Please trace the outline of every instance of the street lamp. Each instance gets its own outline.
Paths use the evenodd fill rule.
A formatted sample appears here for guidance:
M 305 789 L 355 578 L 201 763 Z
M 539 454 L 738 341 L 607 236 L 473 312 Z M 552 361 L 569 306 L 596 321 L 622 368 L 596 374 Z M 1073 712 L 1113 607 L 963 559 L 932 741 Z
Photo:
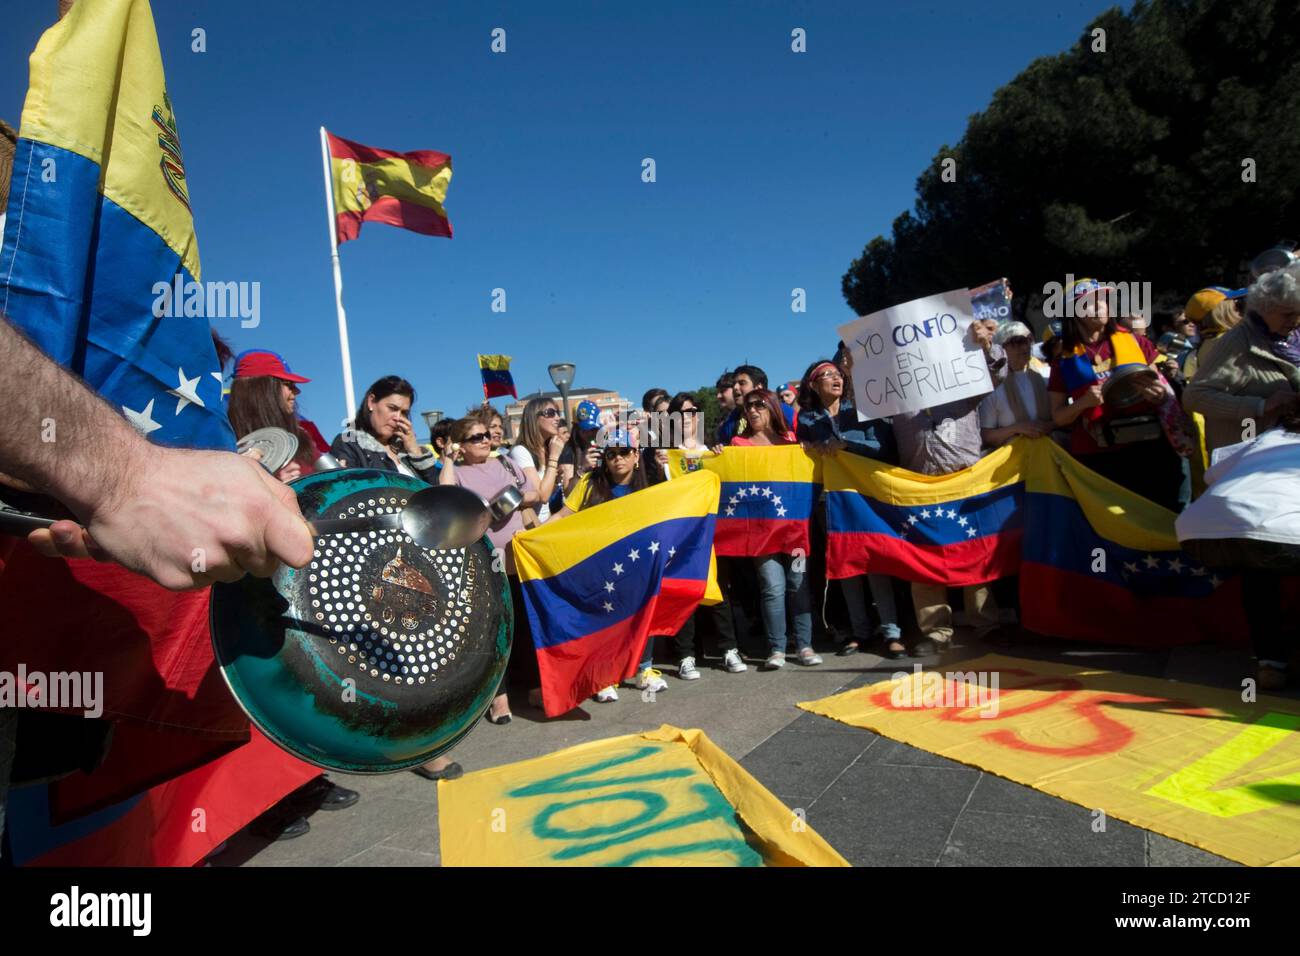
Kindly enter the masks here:
M 547 367 L 552 381 L 561 394 L 563 405 L 564 421 L 571 421 L 569 403 L 569 389 L 574 379 L 575 367 L 574 363 L 556 363 Z
M 444 412 L 441 410 L 430 410 L 420 412 L 430 432 L 430 444 L 432 444 L 432 432 L 435 425 L 444 418 Z

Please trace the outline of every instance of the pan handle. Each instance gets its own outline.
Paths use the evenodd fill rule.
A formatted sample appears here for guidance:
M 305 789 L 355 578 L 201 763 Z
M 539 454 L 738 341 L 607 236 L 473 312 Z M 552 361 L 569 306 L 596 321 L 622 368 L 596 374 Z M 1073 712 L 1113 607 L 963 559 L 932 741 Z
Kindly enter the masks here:
M 11 536 L 20 537 L 26 537 L 31 531 L 50 527 L 58 519 L 36 515 L 17 512 L 4 509 L 0 509 L 0 533 Z
M 327 519 L 318 519 L 308 522 L 314 536 L 360 531 L 379 530 L 398 530 L 402 528 L 401 520 L 402 512 L 396 512 L 373 517 L 358 517 Z

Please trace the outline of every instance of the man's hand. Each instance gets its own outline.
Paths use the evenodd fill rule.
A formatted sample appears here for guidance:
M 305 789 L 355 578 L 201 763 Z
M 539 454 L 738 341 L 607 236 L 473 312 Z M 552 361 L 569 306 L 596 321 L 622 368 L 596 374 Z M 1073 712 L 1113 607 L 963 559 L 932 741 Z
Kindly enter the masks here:
M 137 457 L 131 476 L 106 493 L 88 517 L 85 532 L 73 522 L 56 522 L 51 528 L 30 533 L 29 541 L 46 556 L 109 558 L 174 590 L 204 586 L 215 581 L 236 581 L 246 573 L 264 577 L 273 574 L 281 561 L 299 569 L 310 562 L 315 547 L 292 490 L 247 458 L 228 453 L 169 449 L 150 446 L 148 454 Z
M 977 320 L 972 322 L 970 329 L 970 333 L 975 344 L 987 353 L 991 348 L 993 344 L 993 331 L 982 321 Z

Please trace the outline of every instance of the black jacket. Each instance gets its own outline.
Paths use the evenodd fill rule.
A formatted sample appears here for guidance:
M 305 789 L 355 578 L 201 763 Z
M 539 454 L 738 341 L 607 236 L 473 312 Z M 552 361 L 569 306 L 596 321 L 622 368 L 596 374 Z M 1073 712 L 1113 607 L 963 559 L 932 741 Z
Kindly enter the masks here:
M 381 443 L 367 432 L 358 430 L 347 437 L 355 440 L 345 440 L 345 433 L 336 436 L 331 446 L 331 453 L 348 468 L 365 468 L 396 472 L 399 470 Z M 430 484 L 437 483 L 437 455 L 428 454 L 421 458 L 413 458 L 400 451 L 399 456 L 415 474 Z

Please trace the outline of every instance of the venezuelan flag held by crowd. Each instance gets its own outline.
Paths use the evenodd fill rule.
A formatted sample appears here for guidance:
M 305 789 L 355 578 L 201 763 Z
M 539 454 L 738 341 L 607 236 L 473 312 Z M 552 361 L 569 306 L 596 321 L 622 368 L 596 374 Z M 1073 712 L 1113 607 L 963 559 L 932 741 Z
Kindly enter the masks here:
M 185 315 L 158 290 L 193 287 L 201 275 L 177 119 L 168 96 L 152 13 L 147 0 L 81 2 L 43 35 L 30 60 L 30 89 L 23 109 L 0 261 L 0 310 L 50 356 L 76 374 L 155 443 L 234 450 L 234 436 L 223 411 L 220 369 L 206 320 Z M 171 592 L 113 563 L 43 558 L 22 541 L 3 562 L 0 597 L 6 618 L 0 670 L 69 671 L 104 674 L 104 718 L 113 722 L 108 754 L 94 774 L 81 773 L 14 791 L 7 824 L 17 864 L 191 865 L 290 791 L 318 775 L 318 770 L 285 755 L 254 732 L 223 685 L 214 663 L 207 623 L 208 591 Z M 190 810 L 198 805 L 214 809 L 203 828 L 192 828 Z
M 840 452 L 827 457 L 822 468 L 827 493 L 828 577 L 839 578 L 875 571 L 908 580 L 953 585 L 979 584 L 1019 573 L 1021 623 L 1028 629 L 1057 637 L 1141 645 L 1190 643 L 1243 633 L 1237 581 L 1223 581 L 1180 550 L 1174 531 L 1174 514 L 1089 470 L 1048 439 L 1017 439 L 966 469 L 940 477 L 923 476 Z
M 790 554 L 801 552 L 806 555 L 809 547 L 809 524 L 817 494 L 817 457 L 808 455 L 799 445 L 772 447 L 730 447 L 721 455 L 695 455 L 680 451 L 669 452 L 671 472 L 675 476 L 702 470 L 716 474 L 721 482 L 717 528 L 714 543 L 717 555 L 743 557 L 779 553 Z
M 705 471 L 582 511 L 562 520 L 514 535 L 512 545 L 538 659 L 546 715 L 563 715 L 602 687 L 617 683 L 634 673 L 649 635 L 676 633 L 701 601 L 719 602 L 712 548 L 720 482 L 714 474 Z

